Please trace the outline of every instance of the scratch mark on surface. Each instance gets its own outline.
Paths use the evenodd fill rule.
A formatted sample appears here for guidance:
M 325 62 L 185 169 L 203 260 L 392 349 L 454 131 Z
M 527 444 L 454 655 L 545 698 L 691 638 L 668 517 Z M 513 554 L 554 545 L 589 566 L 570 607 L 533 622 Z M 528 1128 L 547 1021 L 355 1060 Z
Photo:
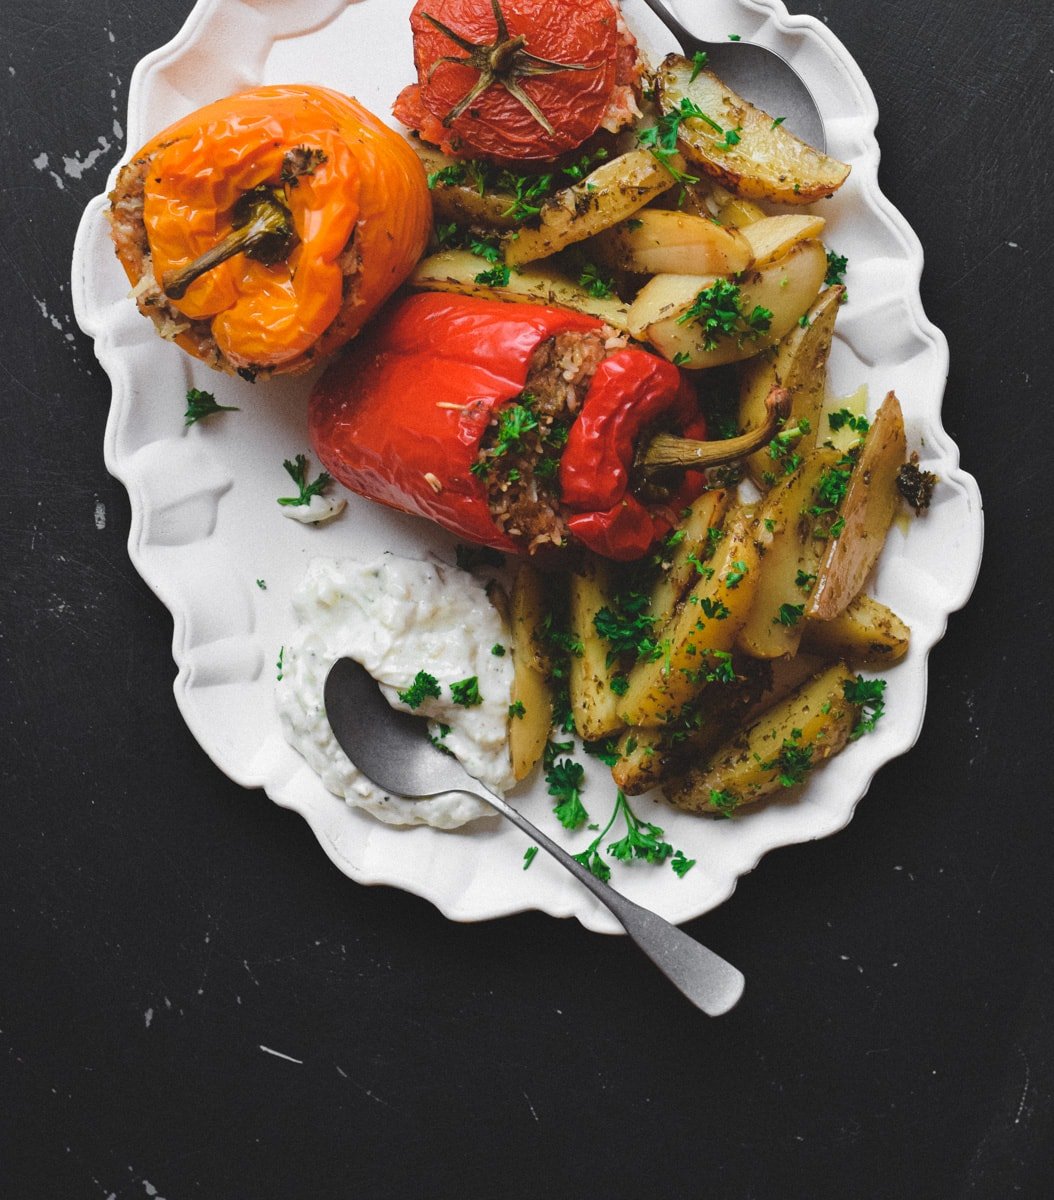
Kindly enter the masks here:
M 299 1065 L 304 1065 L 303 1060 L 298 1059 L 260 1044 L 259 1049 L 266 1053 L 293 1063 Z
M 152 1022 L 154 1014 L 154 1010 L 152 1007 L 148 1007 L 144 1014 L 144 1020 L 145 1028 L 149 1028 Z
M 1022 1091 L 1013 1123 L 1015 1126 L 1020 1124 L 1021 1118 L 1024 1111 L 1026 1100 L 1030 1089 L 1031 1077 L 1030 1065 L 1027 1056 L 1019 1047 L 1018 1052 L 1022 1059 L 1025 1069 L 1025 1077 Z
M 531 1114 L 535 1122 L 539 1124 L 539 1119 L 536 1111 L 526 1092 L 524 1090 L 523 1094 Z

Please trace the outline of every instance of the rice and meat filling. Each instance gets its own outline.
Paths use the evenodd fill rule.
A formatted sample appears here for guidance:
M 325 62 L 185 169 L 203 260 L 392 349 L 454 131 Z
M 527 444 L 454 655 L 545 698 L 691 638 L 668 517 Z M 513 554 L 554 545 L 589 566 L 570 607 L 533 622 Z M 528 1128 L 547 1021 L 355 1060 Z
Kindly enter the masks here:
M 531 554 L 550 546 L 563 547 L 569 540 L 565 509 L 560 500 L 559 464 L 571 424 L 580 411 L 596 369 L 610 355 L 626 347 L 627 339 L 606 326 L 601 332 L 562 332 L 540 344 L 532 358 L 522 394 L 494 414 L 481 442 L 481 450 L 471 471 L 484 481 L 492 517 L 501 530 Z

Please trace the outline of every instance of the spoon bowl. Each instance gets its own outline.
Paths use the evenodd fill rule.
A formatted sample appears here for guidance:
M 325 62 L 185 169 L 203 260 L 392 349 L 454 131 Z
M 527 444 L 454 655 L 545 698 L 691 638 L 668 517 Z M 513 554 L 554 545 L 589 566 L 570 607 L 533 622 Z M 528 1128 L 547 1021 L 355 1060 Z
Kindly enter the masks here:
M 826 151 L 826 137 L 822 118 L 815 100 L 801 77 L 781 55 L 759 44 L 742 41 L 711 42 L 700 39 L 686 29 L 661 0 L 644 0 L 680 45 L 682 53 L 689 58 L 701 50 L 708 55 L 707 64 L 721 80 L 757 107 L 775 117 L 785 117 L 784 127 L 820 152 Z
M 336 660 L 328 673 L 324 689 L 325 711 L 338 743 L 359 771 L 383 790 L 411 799 L 423 799 L 449 792 L 468 793 L 485 801 L 518 827 L 580 880 L 618 919 L 634 942 L 695 1006 L 713 1017 L 728 1011 L 738 1002 L 745 985 L 740 971 L 653 912 L 630 901 L 600 880 L 499 796 L 471 777 L 454 757 L 430 743 L 422 719 L 391 708 L 375 681 L 359 663 L 347 657 Z

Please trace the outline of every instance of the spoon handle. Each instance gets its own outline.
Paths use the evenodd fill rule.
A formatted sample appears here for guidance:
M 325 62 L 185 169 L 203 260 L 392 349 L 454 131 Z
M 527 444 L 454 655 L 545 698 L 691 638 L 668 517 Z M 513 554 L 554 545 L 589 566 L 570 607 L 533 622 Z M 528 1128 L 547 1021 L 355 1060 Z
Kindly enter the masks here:
M 472 793 L 480 796 L 527 834 L 574 875 L 615 915 L 633 941 L 690 1001 L 710 1016 L 720 1015 L 730 1010 L 742 996 L 745 980 L 739 970 L 672 924 L 651 911 L 633 903 L 599 879 L 504 800 L 487 789 Z

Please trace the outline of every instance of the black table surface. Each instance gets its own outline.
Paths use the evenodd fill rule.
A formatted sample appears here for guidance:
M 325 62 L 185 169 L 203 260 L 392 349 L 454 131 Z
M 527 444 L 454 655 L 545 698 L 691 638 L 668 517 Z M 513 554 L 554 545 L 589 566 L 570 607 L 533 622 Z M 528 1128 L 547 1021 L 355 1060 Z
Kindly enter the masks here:
M 952 346 L 943 420 L 985 495 L 987 546 L 977 589 L 931 657 L 927 721 L 915 749 L 882 769 L 845 832 L 767 856 L 726 904 L 688 929 L 744 969 L 749 989 L 735 1012 L 714 1022 L 693 1011 L 627 944 L 536 913 L 473 926 L 449 923 L 425 901 L 386 887 L 357 887 L 328 862 L 303 820 L 224 778 L 189 735 L 172 700 L 171 617 L 128 562 L 129 501 L 101 458 L 110 386 L 70 311 L 69 260 L 78 215 L 122 154 L 128 78 L 137 60 L 176 33 L 191 6 L 129 0 L 32 0 L 0 10 L 5 272 L 3 287 L 0 689 L 0 1196 L 37 1198 L 406 1196 L 1043 1197 L 1054 1174 L 1051 910 L 1050 532 L 1049 474 L 1053 324 L 1050 195 L 1054 31 L 1049 6 L 996 0 L 812 0 L 795 6 L 828 22 L 870 79 L 880 106 L 881 184 L 926 246 L 923 303 Z

